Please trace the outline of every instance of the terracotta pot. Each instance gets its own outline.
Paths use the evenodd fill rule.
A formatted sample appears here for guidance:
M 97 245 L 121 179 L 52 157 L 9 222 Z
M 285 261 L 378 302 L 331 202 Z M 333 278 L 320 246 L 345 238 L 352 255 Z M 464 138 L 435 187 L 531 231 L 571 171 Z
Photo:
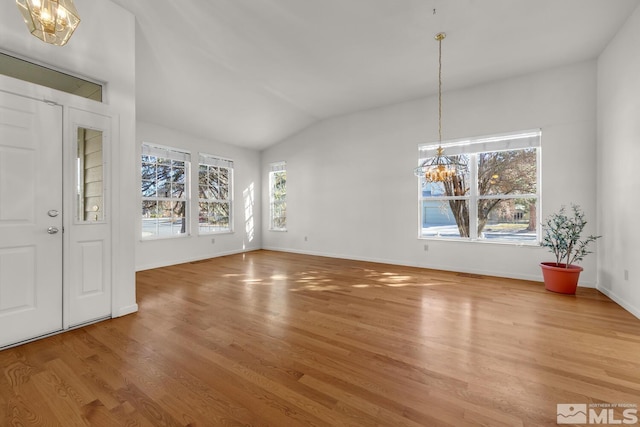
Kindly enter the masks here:
M 575 294 L 580 273 L 583 269 L 582 267 L 575 265 L 569 265 L 567 268 L 565 264 L 557 264 L 554 262 L 544 262 L 540 264 L 542 270 L 545 287 L 549 291 L 566 294 Z

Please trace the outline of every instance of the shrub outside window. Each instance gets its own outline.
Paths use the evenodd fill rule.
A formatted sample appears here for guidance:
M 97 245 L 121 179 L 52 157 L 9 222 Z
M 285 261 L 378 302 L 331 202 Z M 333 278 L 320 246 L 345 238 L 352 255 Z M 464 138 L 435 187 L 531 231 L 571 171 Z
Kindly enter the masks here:
M 199 234 L 205 234 L 231 232 L 233 231 L 233 222 L 232 218 L 233 206 L 233 161 L 205 154 L 200 154 L 199 159 L 198 187 L 199 207 Z
M 459 172 L 455 179 L 450 179 L 443 182 L 429 182 L 423 177 L 419 178 L 420 224 L 419 237 L 504 242 L 523 244 L 537 244 L 540 240 L 539 210 L 540 190 L 540 146 L 541 132 L 537 130 L 525 132 L 455 141 L 443 142 L 444 154 L 460 164 Z M 437 145 L 419 146 L 419 164 L 436 154 Z
M 145 143 L 142 147 L 141 167 L 142 217 L 142 239 L 148 239 L 184 236 L 188 234 L 188 173 L 190 161 L 190 154 L 176 149 L 152 145 Z

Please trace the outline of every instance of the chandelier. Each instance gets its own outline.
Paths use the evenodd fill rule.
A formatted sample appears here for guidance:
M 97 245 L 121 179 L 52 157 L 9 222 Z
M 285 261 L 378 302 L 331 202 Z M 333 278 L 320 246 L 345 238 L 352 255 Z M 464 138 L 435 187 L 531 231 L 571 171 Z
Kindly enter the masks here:
M 81 20 L 80 19 L 72 0 L 16 0 L 17 5 L 31 34 L 45 42 L 58 46 L 62 46 L 66 44 Z
M 442 32 L 437 34 L 434 39 L 438 41 L 439 47 L 439 55 L 438 59 L 439 63 L 438 76 L 438 126 L 439 144 L 436 152 L 436 156 L 426 160 L 418 167 L 414 169 L 414 174 L 418 177 L 423 177 L 429 182 L 441 182 L 449 180 L 457 174 L 457 162 L 452 158 L 444 155 L 444 150 L 442 146 L 442 41 L 447 35 Z

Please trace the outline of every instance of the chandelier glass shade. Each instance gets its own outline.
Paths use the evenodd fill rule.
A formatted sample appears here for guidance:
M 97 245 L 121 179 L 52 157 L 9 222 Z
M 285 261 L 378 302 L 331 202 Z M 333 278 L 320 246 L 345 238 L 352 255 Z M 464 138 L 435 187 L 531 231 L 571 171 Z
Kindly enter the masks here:
M 438 128 L 439 144 L 437 149 L 436 156 L 425 160 L 421 165 L 414 169 L 414 174 L 418 177 L 424 177 L 427 182 L 442 182 L 451 180 L 458 172 L 458 165 L 456 159 L 444 155 L 444 150 L 442 147 L 442 40 L 446 37 L 446 33 L 438 33 L 435 37 L 439 44 L 438 69 Z
M 72 0 L 16 0 L 16 3 L 23 17 L 29 31 L 35 36 L 43 41 L 54 45 L 61 46 L 65 45 L 68 41 L 80 22 L 78 13 Z

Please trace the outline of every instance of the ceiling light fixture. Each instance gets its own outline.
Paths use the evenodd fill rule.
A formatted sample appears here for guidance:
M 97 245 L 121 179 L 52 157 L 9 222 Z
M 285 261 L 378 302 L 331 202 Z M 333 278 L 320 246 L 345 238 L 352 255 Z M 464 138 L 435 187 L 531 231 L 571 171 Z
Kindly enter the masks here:
M 72 0 L 16 0 L 17 5 L 31 34 L 47 43 L 59 46 L 65 45 L 80 22 L 78 13 Z
M 441 182 L 449 180 L 457 174 L 457 162 L 450 157 L 444 155 L 444 150 L 442 146 L 442 41 L 447 35 L 443 32 L 434 35 L 439 44 L 439 54 L 438 59 L 439 63 L 438 76 L 438 129 L 439 143 L 435 157 L 430 158 L 426 160 L 418 167 L 414 169 L 414 174 L 418 177 L 423 177 L 429 182 Z

